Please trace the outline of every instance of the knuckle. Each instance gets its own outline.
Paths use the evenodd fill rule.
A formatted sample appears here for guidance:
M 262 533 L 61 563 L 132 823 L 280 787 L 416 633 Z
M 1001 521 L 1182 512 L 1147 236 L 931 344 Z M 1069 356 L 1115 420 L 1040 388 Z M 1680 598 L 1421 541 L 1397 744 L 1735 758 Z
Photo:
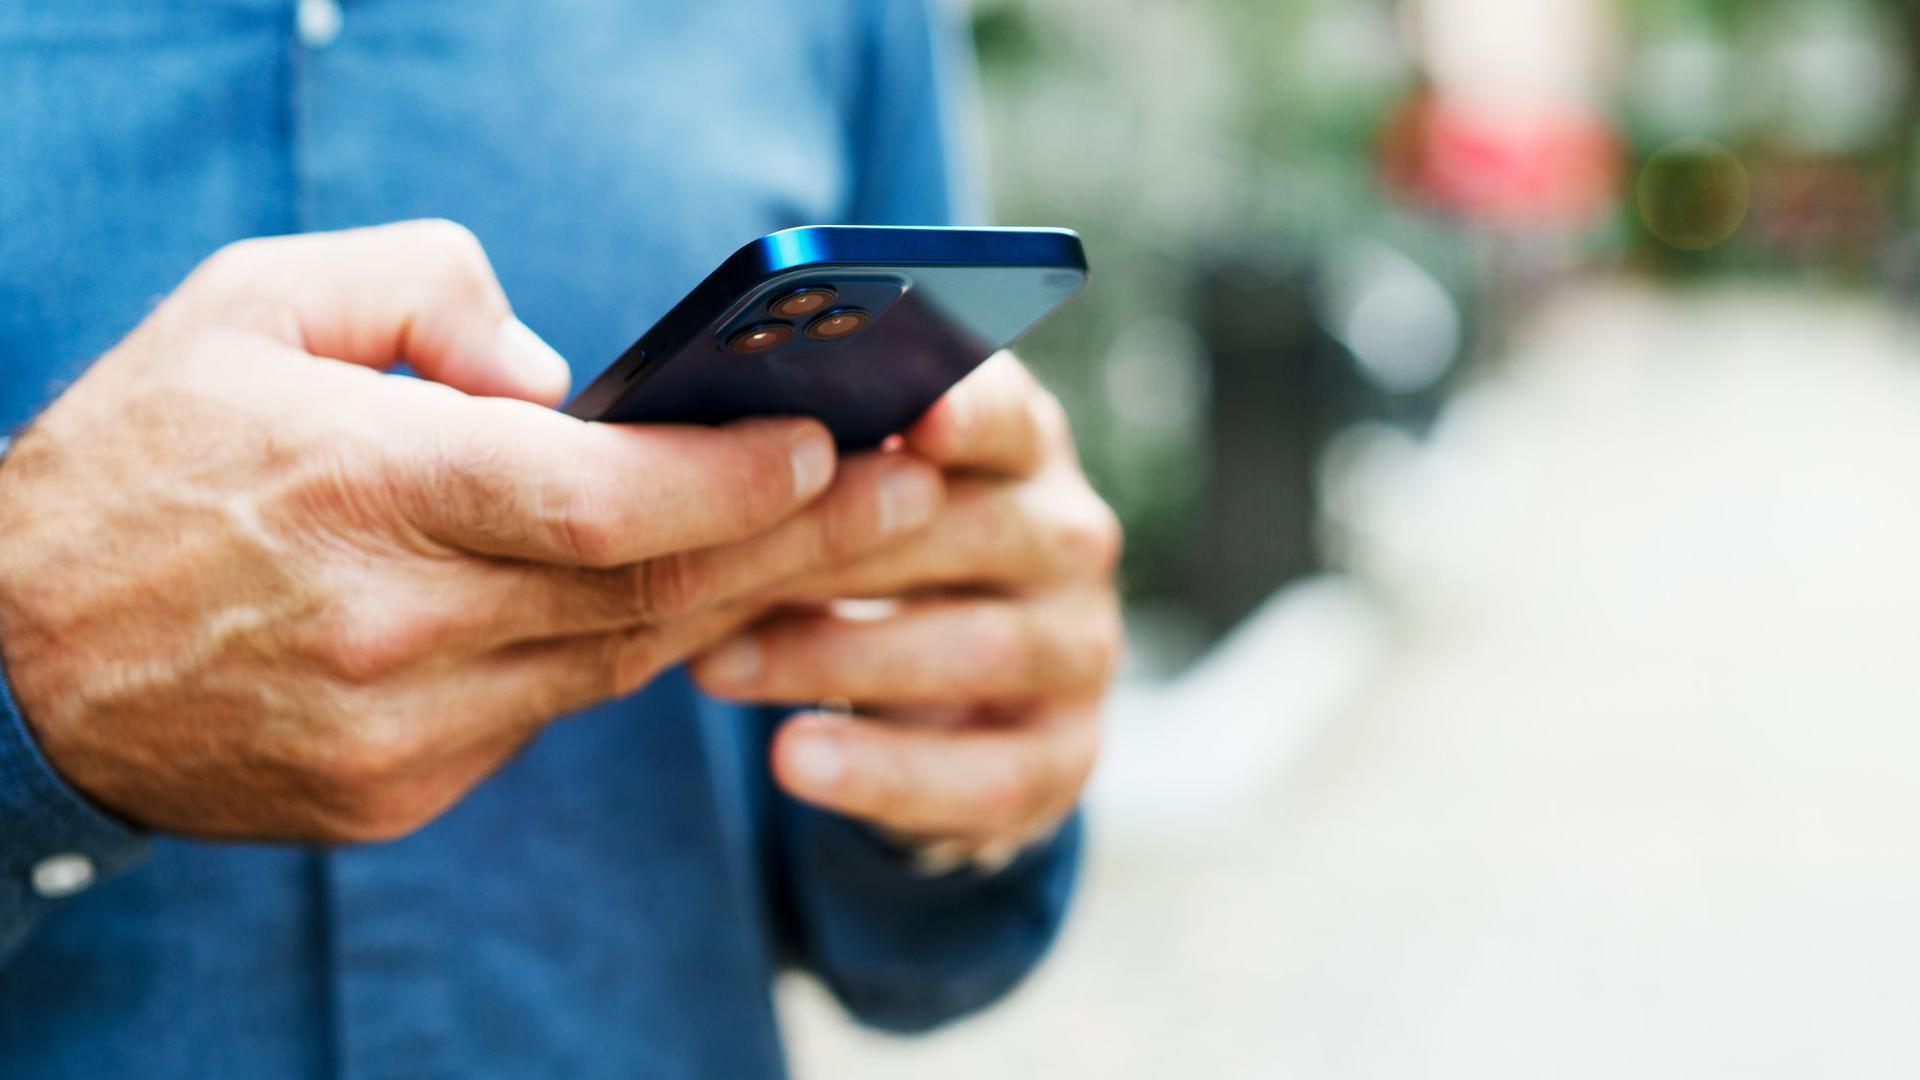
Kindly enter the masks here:
M 512 535 L 525 515 L 525 488 L 517 482 L 511 465 L 500 455 L 480 447 L 439 446 L 426 466 L 426 482 L 413 486 L 421 499 L 432 499 L 448 506 L 452 517 L 472 524 L 476 532 L 496 535 L 503 539 Z M 396 463 L 395 473 L 408 472 L 404 464 Z
M 488 265 L 484 247 L 476 234 L 467 226 L 447 218 L 426 218 L 410 223 L 408 227 L 420 236 L 421 241 L 446 257 L 450 267 L 467 272 Z
M 785 452 L 778 452 L 770 445 L 756 447 L 741 454 L 732 471 L 739 481 L 738 495 L 719 494 L 720 521 L 730 537 L 743 538 L 759 531 L 791 506 L 794 482 L 792 462 Z
M 542 498 L 537 513 L 541 530 L 558 544 L 560 548 L 586 565 L 604 567 L 617 566 L 620 535 L 610 517 L 599 504 L 583 493 Z
M 418 659 L 431 648 L 434 633 L 411 620 L 385 611 L 350 611 L 333 619 L 323 632 L 319 647 L 320 658 L 330 674 L 349 684 L 365 684 L 379 681 Z
M 981 803 L 988 818 L 995 822 L 1006 822 L 1022 819 L 1035 801 L 1038 787 L 1028 766 L 1010 754 L 994 757 L 984 768 L 979 785 Z
M 977 656 L 989 672 L 1025 672 L 1024 683 L 1031 685 L 1045 679 L 1050 662 L 1046 650 L 1040 647 L 1043 638 L 1034 613 L 1024 606 L 983 603 L 978 609 L 975 619 Z
M 915 786 L 910 779 L 908 765 L 897 752 L 883 751 L 874 755 L 865 769 L 851 775 L 842 782 L 850 792 L 856 794 L 860 801 L 879 814 L 898 815 L 906 812 L 915 801 Z
M 953 485 L 949 498 L 950 512 L 941 525 L 951 542 L 980 560 L 989 560 L 1002 555 L 1009 548 L 1023 551 L 1028 544 L 1040 542 L 1041 538 L 1034 536 L 1026 515 L 1017 511 L 1014 505 L 993 487 L 976 481 L 964 481 Z
M 590 486 L 568 482 L 557 472 L 527 469 L 525 462 L 511 462 L 499 453 L 482 448 L 466 447 L 443 454 L 433 470 L 435 479 L 421 495 L 450 505 L 453 517 L 478 536 L 514 548 L 532 540 L 543 548 L 552 548 L 583 565 L 605 568 L 615 567 L 621 539 L 619 527 L 605 501 L 595 495 Z
M 644 681 L 646 672 L 636 675 L 635 671 L 647 658 L 635 642 L 645 639 L 641 634 L 606 634 L 571 645 L 571 661 L 525 706 L 526 721 L 544 722 L 567 712 L 629 693 Z
M 862 553 L 871 545 L 873 537 L 881 531 L 882 523 L 878 512 L 863 516 L 849 507 L 822 508 L 806 531 L 807 539 L 802 566 L 808 569 L 840 566 Z
M 638 567 L 632 578 L 634 590 L 634 612 L 644 618 L 661 619 L 684 615 L 700 608 L 713 590 L 713 575 L 708 562 L 696 553 L 677 553 L 650 560 Z
M 1099 578 L 1111 577 L 1119 565 L 1124 542 L 1122 529 L 1117 516 L 1105 502 L 1089 492 L 1081 504 L 1057 522 L 1054 545 L 1062 560 L 1063 565 Z
M 237 298 L 261 295 L 262 277 L 269 268 L 276 240 L 269 238 L 250 238 L 231 242 L 217 249 L 203 260 L 189 275 L 178 293 L 198 297 L 200 302 L 212 301 L 217 305 Z
M 409 223 L 406 227 L 414 231 L 425 248 L 433 253 L 431 288 L 445 296 L 479 301 L 484 306 L 505 313 L 506 305 L 504 293 L 498 285 L 491 262 L 480 239 L 470 228 L 453 220 L 442 218 L 428 218 Z
M 260 238 L 249 238 L 231 242 L 220 247 L 201 262 L 196 275 L 220 282 L 238 280 L 258 265 L 270 241 Z

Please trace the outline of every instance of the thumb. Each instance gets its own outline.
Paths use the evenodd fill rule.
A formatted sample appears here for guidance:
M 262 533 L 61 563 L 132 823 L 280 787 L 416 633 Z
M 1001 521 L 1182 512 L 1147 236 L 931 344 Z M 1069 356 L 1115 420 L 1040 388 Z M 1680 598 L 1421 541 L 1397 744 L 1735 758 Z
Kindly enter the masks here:
M 479 240 L 465 227 L 445 220 L 421 220 L 370 228 L 243 241 L 223 249 L 190 278 L 185 290 L 209 291 L 241 312 L 270 314 L 260 328 L 308 353 L 383 370 L 405 361 L 424 377 L 475 396 L 506 397 L 556 405 L 565 395 L 572 380 L 567 362 L 514 315 Z

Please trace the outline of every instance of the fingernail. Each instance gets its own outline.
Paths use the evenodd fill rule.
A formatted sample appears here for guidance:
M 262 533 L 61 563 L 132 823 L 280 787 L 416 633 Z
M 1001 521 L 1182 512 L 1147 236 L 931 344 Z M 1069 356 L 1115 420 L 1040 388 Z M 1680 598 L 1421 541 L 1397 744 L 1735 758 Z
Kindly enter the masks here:
M 892 535 L 903 530 L 923 525 L 933 517 L 939 498 L 938 481 L 930 471 L 920 468 L 898 468 L 883 478 L 878 492 L 881 535 Z
M 846 772 L 845 755 L 833 736 L 823 733 L 799 737 L 790 744 L 788 765 L 794 781 L 802 788 L 817 791 L 828 791 L 838 784 Z
M 710 653 L 703 665 L 705 675 L 714 682 L 724 686 L 741 687 L 749 685 L 759 677 L 764 661 L 764 649 L 754 637 L 741 637 Z
M 501 359 L 526 389 L 545 398 L 556 400 L 565 394 L 571 383 L 571 370 L 565 359 L 517 317 L 509 316 L 501 325 L 497 335 L 497 347 Z
M 790 451 L 796 497 L 809 497 L 823 490 L 831 479 L 835 461 L 835 452 L 830 440 L 823 434 L 816 430 L 808 432 Z

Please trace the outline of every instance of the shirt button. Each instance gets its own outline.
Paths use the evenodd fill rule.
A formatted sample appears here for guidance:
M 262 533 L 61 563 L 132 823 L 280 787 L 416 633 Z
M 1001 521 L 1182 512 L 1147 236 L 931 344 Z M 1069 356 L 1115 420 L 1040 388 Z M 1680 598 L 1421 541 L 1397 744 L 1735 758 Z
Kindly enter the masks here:
M 66 853 L 47 857 L 35 864 L 31 871 L 31 883 L 36 893 L 47 900 L 59 900 L 74 896 L 88 889 L 97 880 L 94 862 L 84 854 Z
M 322 49 L 334 43 L 340 35 L 343 24 L 343 13 L 338 0 L 298 0 L 296 11 L 296 30 L 301 43 L 311 49 Z

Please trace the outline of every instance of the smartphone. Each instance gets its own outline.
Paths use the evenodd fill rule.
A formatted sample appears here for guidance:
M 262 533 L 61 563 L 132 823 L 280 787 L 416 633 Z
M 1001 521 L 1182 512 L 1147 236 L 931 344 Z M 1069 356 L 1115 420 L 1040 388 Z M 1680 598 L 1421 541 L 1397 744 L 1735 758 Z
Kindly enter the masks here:
M 717 424 L 750 417 L 804 415 L 823 421 L 844 450 L 869 449 L 907 428 L 944 393 L 990 356 L 1010 345 L 1083 289 L 1089 273 L 1081 241 L 1069 230 L 835 226 L 788 229 L 753 242 L 732 256 L 564 407 L 569 415 L 595 421 Z

